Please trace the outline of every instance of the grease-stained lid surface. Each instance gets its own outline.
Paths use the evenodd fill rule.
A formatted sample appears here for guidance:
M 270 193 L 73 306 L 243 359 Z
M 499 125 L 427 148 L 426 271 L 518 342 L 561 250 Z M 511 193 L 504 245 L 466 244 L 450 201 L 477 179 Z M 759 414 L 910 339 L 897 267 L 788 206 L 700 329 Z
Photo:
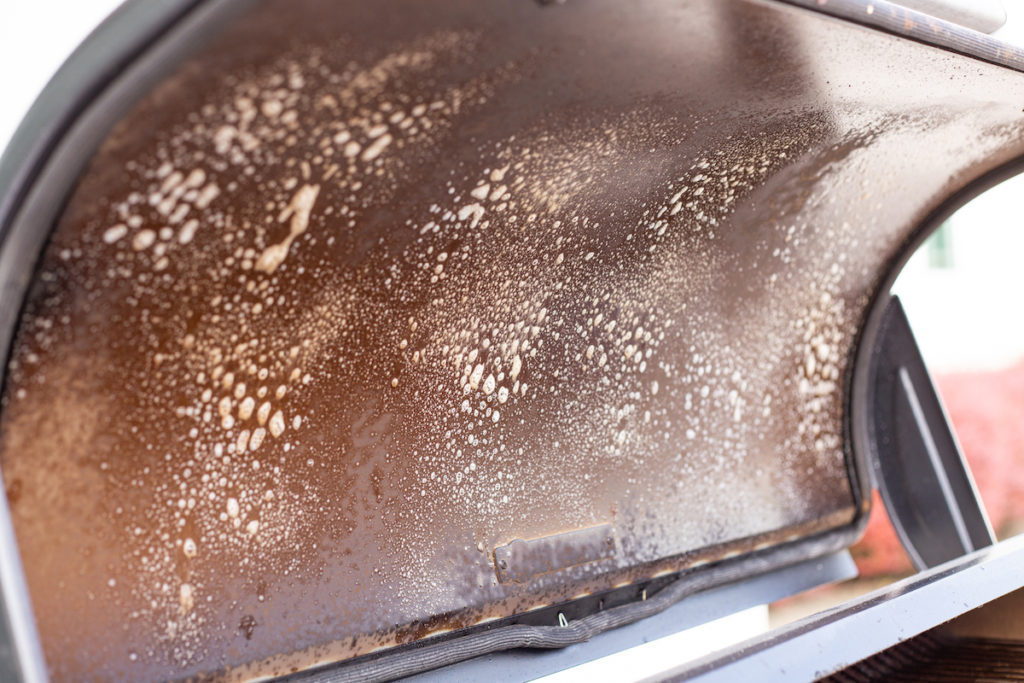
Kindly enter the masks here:
M 783 6 L 742 2 L 587 2 L 542 8 L 529 2 L 302 2 L 266 1 L 147 96 L 104 142 L 59 221 L 26 304 L 5 385 L 0 460 L 48 664 L 54 678 L 124 677 L 139 681 L 209 674 L 241 679 L 356 655 L 785 540 L 849 526 L 858 508 L 844 446 L 843 408 L 850 351 L 880 270 L 939 193 L 1012 155 L 1019 143 L 1024 84 L 1016 73 Z

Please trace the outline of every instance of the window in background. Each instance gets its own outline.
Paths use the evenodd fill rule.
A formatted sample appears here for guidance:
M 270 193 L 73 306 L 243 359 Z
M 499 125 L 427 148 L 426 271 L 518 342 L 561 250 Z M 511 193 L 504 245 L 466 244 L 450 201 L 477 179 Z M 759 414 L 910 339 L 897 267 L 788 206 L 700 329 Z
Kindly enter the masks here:
M 935 232 L 928 241 L 927 252 L 929 266 L 934 269 L 939 268 L 949 268 L 953 267 L 953 246 L 950 233 L 951 229 L 948 222 L 941 225 Z

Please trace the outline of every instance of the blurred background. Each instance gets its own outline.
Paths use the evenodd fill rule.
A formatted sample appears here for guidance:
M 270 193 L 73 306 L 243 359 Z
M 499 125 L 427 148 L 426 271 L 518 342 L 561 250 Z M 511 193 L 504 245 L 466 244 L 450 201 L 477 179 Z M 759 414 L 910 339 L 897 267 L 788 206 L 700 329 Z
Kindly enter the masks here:
M 895 285 L 971 468 L 997 536 L 1003 538 L 1024 531 L 1024 263 L 1024 175 L 1008 181 L 978 197 L 951 217 L 915 254 Z M 16 127 L 52 74 L 97 24 L 120 4 L 119 0 L 0 0 L 0 149 L 5 148 Z M 735 616 L 727 621 L 647 644 L 652 648 L 643 658 L 617 666 L 607 658 L 555 677 L 559 680 L 584 679 L 592 673 L 618 671 L 628 678 L 639 675 L 636 662 L 665 656 L 678 661 L 680 647 L 695 656 L 773 625 L 779 625 L 873 589 L 912 573 L 912 568 L 878 500 L 865 536 L 852 550 L 860 572 L 860 578 Z M 1007 21 L 992 35 L 1024 47 L 1024 0 L 1003 0 Z M 934 0 L 907 0 L 926 12 Z M 959 5 L 976 10 L 978 3 L 962 0 Z

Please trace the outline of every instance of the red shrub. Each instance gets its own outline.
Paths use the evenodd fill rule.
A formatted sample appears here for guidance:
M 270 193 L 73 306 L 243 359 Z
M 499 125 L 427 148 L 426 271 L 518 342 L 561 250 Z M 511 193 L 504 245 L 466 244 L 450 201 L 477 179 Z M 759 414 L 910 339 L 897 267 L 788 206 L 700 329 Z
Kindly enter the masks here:
M 1013 367 L 998 371 L 949 374 L 936 377 L 936 382 L 993 526 L 1001 538 L 1024 527 L 1024 362 Z M 910 563 L 893 530 L 879 497 L 875 494 L 873 500 L 873 512 L 864 536 L 851 550 L 863 576 L 906 573 L 911 570 Z

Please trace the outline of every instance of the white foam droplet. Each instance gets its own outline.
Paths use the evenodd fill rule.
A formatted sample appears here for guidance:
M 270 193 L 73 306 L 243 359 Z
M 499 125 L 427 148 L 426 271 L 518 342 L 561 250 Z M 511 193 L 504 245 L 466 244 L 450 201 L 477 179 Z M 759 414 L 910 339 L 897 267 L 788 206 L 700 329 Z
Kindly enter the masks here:
M 478 388 L 483 375 L 484 369 L 483 364 L 477 364 L 474 368 L 469 378 L 469 385 L 474 391 Z
M 270 419 L 269 428 L 271 435 L 278 438 L 284 431 L 286 427 L 284 417 L 282 411 L 278 410 Z
M 252 414 L 255 407 L 255 400 L 251 397 L 248 396 L 240 403 L 238 415 L 240 420 L 247 420 Z
M 182 583 L 179 590 L 179 600 L 182 612 L 187 613 L 193 609 L 194 605 L 194 598 L 193 587 L 188 583 Z
M 127 233 L 128 229 L 126 225 L 122 224 L 119 224 L 107 229 L 103 234 L 103 239 L 105 243 L 112 244 L 123 238 Z
M 257 450 L 262 444 L 266 434 L 266 430 L 261 426 L 253 431 L 249 444 L 249 449 L 253 451 Z
M 157 235 L 153 230 L 146 229 L 139 232 L 135 235 L 132 241 L 132 248 L 136 251 L 141 251 L 151 246 L 156 241 Z
M 257 418 L 259 425 L 265 425 L 269 417 L 272 409 L 272 405 L 269 401 L 265 401 L 265 402 L 261 404 L 257 413 Z
M 179 233 L 178 238 L 179 243 L 184 245 L 191 242 L 199 226 L 198 220 L 194 219 L 189 219 L 182 227 Z
M 387 133 L 376 139 L 366 148 L 361 157 L 363 161 L 371 161 L 377 158 L 383 151 L 393 140 L 391 134 Z
M 490 184 L 485 183 L 478 186 L 470 192 L 470 195 L 477 199 L 482 201 L 487 199 L 490 189 Z
M 286 257 L 293 241 L 307 229 L 312 210 L 320 189 L 320 185 L 304 185 L 295 193 L 287 208 L 281 213 L 281 221 L 291 217 L 289 234 L 282 242 L 266 247 L 258 259 L 255 266 L 257 270 L 272 273 L 279 267 Z

